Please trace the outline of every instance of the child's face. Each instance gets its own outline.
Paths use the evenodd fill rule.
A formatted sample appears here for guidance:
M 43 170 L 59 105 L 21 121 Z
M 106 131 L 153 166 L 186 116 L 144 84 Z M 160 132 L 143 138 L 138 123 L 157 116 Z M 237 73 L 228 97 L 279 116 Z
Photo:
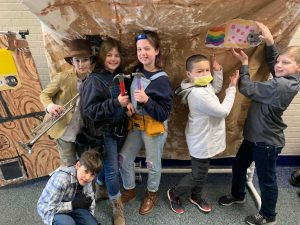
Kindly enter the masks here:
M 81 166 L 79 160 L 76 164 L 76 171 L 77 171 L 76 173 L 77 179 L 80 185 L 83 186 L 87 185 L 88 183 L 92 182 L 92 181 L 95 177 L 95 175 L 93 174 L 91 174 L 91 172 L 87 170 L 85 166 Z
M 137 48 L 137 55 L 138 59 L 144 66 L 147 69 L 155 66 L 155 61 L 156 57 L 159 53 L 159 50 L 154 48 L 151 44 L 149 40 L 145 39 L 141 39 L 136 42 Z
M 90 57 L 73 57 L 71 61 L 72 61 L 73 66 L 74 66 L 76 71 L 82 74 L 88 73 L 90 71 L 91 61 Z
M 117 49 L 118 48 L 112 48 L 112 50 L 107 53 L 104 64 L 105 69 L 111 72 L 112 73 L 118 68 L 121 62 L 120 54 L 119 53 Z
M 300 65 L 298 64 L 297 63 L 294 58 L 286 54 L 283 55 L 279 55 L 279 58 L 278 56 L 277 61 L 274 68 L 276 77 L 279 77 L 286 76 L 298 73 L 300 73 Z
M 193 63 L 193 67 L 191 71 L 186 71 L 188 78 L 202 77 L 206 76 L 211 75 L 210 66 L 210 65 L 209 61 L 199 61 L 201 62 L 197 62 Z

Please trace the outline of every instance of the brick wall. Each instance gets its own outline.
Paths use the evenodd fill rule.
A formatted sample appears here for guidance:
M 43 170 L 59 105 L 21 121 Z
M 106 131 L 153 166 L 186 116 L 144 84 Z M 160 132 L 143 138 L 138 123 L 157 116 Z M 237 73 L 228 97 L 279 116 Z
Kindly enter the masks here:
M 41 28 L 39 20 L 20 3 L 20 0 L 0 0 L 0 31 L 16 31 L 25 29 L 29 29 L 30 33 L 27 37 L 28 42 L 35 61 L 42 85 L 44 88 L 49 82 L 49 72 L 45 55 L 44 54 L 44 49 Z M 300 119 L 299 115 L 300 107 L 300 94 L 299 94 L 292 103 L 289 108 L 284 115 L 284 120 L 288 123 L 288 128 L 286 131 L 286 138 L 287 144 L 285 149 L 284 154 L 300 154 L 300 141 L 299 137 L 300 127 Z M 289 45 L 300 45 L 300 27 L 291 41 Z
M 17 31 L 23 29 L 29 29 L 30 35 L 27 36 L 27 39 L 36 64 L 36 65 L 43 87 L 49 83 L 49 70 L 47 64 L 46 58 L 44 52 L 43 39 L 39 20 L 20 3 L 20 0 L 0 0 L 0 31 Z M 292 40 L 290 44 L 300 44 L 300 27 L 298 31 Z
M 0 31 L 16 31 L 28 29 L 30 34 L 26 36 L 36 65 L 41 82 L 44 88 L 49 81 L 49 71 L 46 58 L 44 53 L 43 38 L 40 23 L 36 16 L 35 16 L 29 11 L 27 9 L 24 5 L 20 3 L 20 0 L 0 0 Z
M 283 118 L 288 127 L 285 131 L 286 145 L 284 149 L 282 154 L 293 155 L 300 155 L 300 91 L 298 94 L 293 100 L 288 108 L 284 113 Z M 295 45 L 300 45 L 300 26 L 296 33 L 293 37 L 289 44 L 290 46 Z
M 299 47 L 300 43 L 300 26 L 290 42 L 289 46 L 290 45 L 298 45 Z

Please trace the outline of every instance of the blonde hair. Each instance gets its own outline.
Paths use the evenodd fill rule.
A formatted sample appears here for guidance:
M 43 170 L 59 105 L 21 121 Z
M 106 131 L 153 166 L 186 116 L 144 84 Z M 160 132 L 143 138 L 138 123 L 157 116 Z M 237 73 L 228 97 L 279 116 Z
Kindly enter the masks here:
M 288 55 L 288 56 L 293 58 L 296 62 L 298 64 L 300 64 L 300 46 L 290 46 L 288 47 L 281 52 L 281 55 Z

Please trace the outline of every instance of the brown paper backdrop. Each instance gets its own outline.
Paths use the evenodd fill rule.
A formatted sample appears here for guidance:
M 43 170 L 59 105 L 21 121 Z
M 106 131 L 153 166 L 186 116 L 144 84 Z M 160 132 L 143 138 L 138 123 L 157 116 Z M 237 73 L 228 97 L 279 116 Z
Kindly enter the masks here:
M 239 64 L 226 49 L 215 50 L 204 47 L 205 32 L 210 28 L 235 18 L 239 18 L 260 21 L 267 25 L 272 32 L 280 48 L 286 47 L 297 28 L 300 21 L 300 5 L 299 0 L 255 0 L 251 1 L 241 0 L 226 1 L 222 0 L 203 1 L 181 0 L 154 0 L 150 1 L 134 0 L 113 1 L 101 0 L 80 1 L 64 0 L 51 0 L 43 2 L 32 0 L 24 0 L 23 2 L 43 23 L 43 31 L 47 57 L 53 74 L 66 68 L 63 57 L 66 53 L 63 39 L 71 39 L 77 37 L 82 37 L 86 34 L 98 34 L 115 38 L 122 43 L 128 64 L 135 61 L 134 37 L 143 29 L 149 29 L 157 31 L 161 38 L 162 51 L 165 58 L 165 68 L 170 77 L 173 88 L 177 87 L 184 76 L 185 59 L 192 54 L 199 53 L 210 55 L 214 52 L 224 69 L 224 83 L 223 90 L 219 96 L 222 101 L 224 95 L 224 91 L 228 85 L 230 73 L 239 68 Z M 174 104 L 169 123 L 169 134 L 164 153 L 164 158 L 181 159 L 189 159 L 184 133 L 188 110 L 186 106 L 180 105 L 180 100 L 177 95 L 174 99 Z M 249 104 L 247 99 L 238 93 L 232 112 L 226 120 L 227 130 L 227 148 L 220 156 L 224 157 L 235 154 L 242 140 L 242 129 Z M 250 58 L 250 68 L 252 80 L 260 80 L 268 78 L 268 71 L 264 63 L 263 44 L 258 47 L 246 50 Z
M 30 133 L 33 128 L 40 123 L 44 113 L 44 108 L 40 102 L 39 97 L 41 90 L 41 86 L 39 78 L 28 44 L 26 40 L 17 40 L 15 34 L 11 34 L 7 35 L 0 35 L 0 48 L 6 48 L 12 51 L 13 56 L 21 82 L 21 87 L 15 90 L 9 90 L 1 91 L 2 100 L 0 103 L 0 160 L 5 160 L 14 157 L 20 156 L 23 160 L 25 169 L 27 172 L 27 179 L 37 178 L 38 177 L 47 175 L 59 166 L 59 157 L 55 146 L 55 142 L 49 139 L 47 135 L 44 135 L 33 147 L 32 154 L 28 154 L 23 148 L 19 146 L 18 141 L 22 141 L 25 142 L 32 138 Z M 0 179 L 0 187 L 7 183 Z

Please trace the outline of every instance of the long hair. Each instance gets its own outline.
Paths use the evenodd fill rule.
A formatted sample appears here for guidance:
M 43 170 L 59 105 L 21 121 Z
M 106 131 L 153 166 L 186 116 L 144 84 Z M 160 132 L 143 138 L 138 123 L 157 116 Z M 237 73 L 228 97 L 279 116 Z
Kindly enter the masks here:
M 142 34 L 145 34 L 150 43 L 154 48 L 154 49 L 159 51 L 158 55 L 156 55 L 155 62 L 155 66 L 160 69 L 161 69 L 163 65 L 161 52 L 160 45 L 160 39 L 158 35 L 155 31 L 144 30 L 143 29 Z M 137 40 L 136 41 L 137 43 Z
M 122 72 L 123 68 L 123 62 L 122 49 L 118 41 L 115 40 L 111 38 L 108 38 L 102 42 L 100 47 L 98 56 L 97 67 L 104 69 L 104 64 L 107 54 L 114 48 L 116 48 L 119 53 L 120 57 L 120 64 L 118 68 L 116 70 L 117 74 L 118 72 Z

